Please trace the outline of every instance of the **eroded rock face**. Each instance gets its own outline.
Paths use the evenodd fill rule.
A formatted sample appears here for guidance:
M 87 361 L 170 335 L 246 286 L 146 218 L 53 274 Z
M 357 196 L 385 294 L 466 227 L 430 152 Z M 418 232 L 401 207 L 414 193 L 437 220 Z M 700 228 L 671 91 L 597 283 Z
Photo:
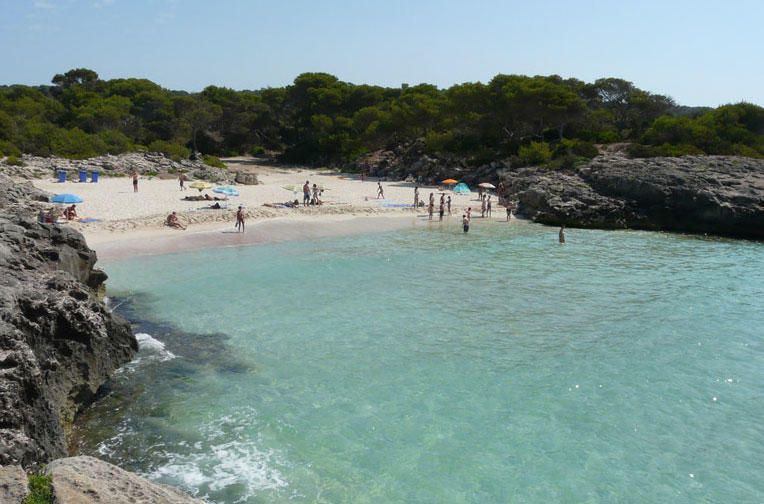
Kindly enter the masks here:
M 57 504 L 96 504 L 203 504 L 203 501 L 193 498 L 174 488 L 150 482 L 132 473 L 123 470 L 118 467 L 91 457 L 80 456 L 56 460 L 46 467 L 46 473 L 52 477 L 54 498 Z
M 505 195 L 518 202 L 521 213 L 541 223 L 600 228 L 627 228 L 689 232 L 764 240 L 764 160 L 725 156 L 689 156 L 681 158 L 630 159 L 617 155 L 603 155 L 576 170 L 561 172 L 532 168 L 506 172 L 502 178 L 506 187 Z
M 0 468 L 0 503 L 5 504 L 22 504 L 29 492 L 28 485 L 27 476 L 24 471 L 20 466 L 5 466 Z
M 98 389 L 119 366 L 129 361 L 137 350 L 137 344 L 127 321 L 109 312 L 97 297 L 96 292 L 106 278 L 105 274 L 94 268 L 96 253 L 88 248 L 81 233 L 66 227 L 37 223 L 24 206 L 24 198 L 0 202 L 0 465 L 17 464 L 29 467 L 66 455 L 66 433 L 76 413 L 94 399 Z M 19 191 L 6 177 L 0 177 L 0 194 Z

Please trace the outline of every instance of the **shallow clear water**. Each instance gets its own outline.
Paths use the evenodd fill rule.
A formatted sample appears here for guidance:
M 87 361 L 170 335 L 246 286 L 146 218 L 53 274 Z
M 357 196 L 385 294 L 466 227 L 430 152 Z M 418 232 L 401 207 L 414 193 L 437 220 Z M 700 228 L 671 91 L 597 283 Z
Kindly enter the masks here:
M 465 237 L 457 226 L 434 226 L 389 233 L 142 258 L 107 264 L 111 295 L 144 334 L 139 358 L 119 373 L 110 396 L 86 413 L 80 441 L 84 450 L 218 502 L 427 502 L 514 503 L 587 502 L 756 503 L 764 501 L 764 309 L 764 244 L 642 232 L 569 231 L 567 246 L 557 245 L 556 229 L 529 224 L 475 226 Z

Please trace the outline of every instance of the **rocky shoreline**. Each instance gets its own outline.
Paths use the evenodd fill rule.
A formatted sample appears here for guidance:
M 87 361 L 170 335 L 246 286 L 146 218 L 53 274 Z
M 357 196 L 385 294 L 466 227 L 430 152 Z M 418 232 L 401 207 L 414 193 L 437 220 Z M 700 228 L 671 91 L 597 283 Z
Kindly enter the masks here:
M 76 415 L 96 399 L 100 388 L 115 370 L 132 359 L 138 349 L 137 342 L 127 321 L 109 311 L 98 297 L 107 275 L 95 267 L 97 257 L 80 233 L 68 227 L 37 223 L 35 212 L 46 205 L 47 195 L 27 183 L 19 183 L 0 173 L 0 407 L 0 502 L 11 504 L 25 498 L 24 485 L 19 486 L 19 476 L 24 469 L 34 471 L 56 459 L 67 460 L 67 439 Z M 85 503 L 99 501 L 98 480 L 115 473 L 116 469 L 103 469 L 102 462 L 93 460 L 76 470 L 94 469 L 74 477 L 74 472 L 67 473 L 67 479 L 57 474 L 54 468 L 78 463 L 58 461 L 48 466 L 57 503 Z M 162 490 L 176 499 L 135 498 L 128 493 L 118 498 L 112 496 L 102 502 L 198 502 L 175 491 Z M 136 489 L 148 496 L 147 489 L 157 486 L 132 475 L 122 476 L 130 480 L 131 492 Z M 87 476 L 91 491 L 80 494 L 71 489 L 81 487 Z M 101 494 L 110 483 L 108 479 L 102 479 Z
M 481 182 L 491 182 L 499 186 L 499 196 L 517 205 L 517 214 L 543 224 L 605 229 L 635 229 L 694 233 L 760 240 L 764 240 L 764 160 L 734 156 L 696 156 L 631 159 L 617 149 L 607 150 L 590 161 L 577 163 L 574 167 L 554 170 L 544 167 L 514 167 L 510 161 L 496 161 L 476 167 L 469 167 L 464 159 L 434 157 L 423 153 L 421 144 L 373 153 L 351 165 L 352 169 L 368 171 L 371 176 L 398 180 L 410 177 L 430 184 L 448 178 L 456 178 L 472 186 Z
M 89 178 L 94 170 L 101 176 L 128 176 L 134 171 L 144 176 L 156 176 L 162 178 L 177 178 L 181 172 L 191 179 L 201 179 L 216 183 L 230 183 L 238 176 L 237 172 L 230 172 L 226 169 L 210 166 L 200 161 L 185 160 L 175 161 L 161 153 L 151 152 L 133 152 L 117 155 L 106 155 L 87 159 L 77 160 L 55 157 L 39 157 L 25 154 L 21 158 L 22 165 L 8 164 L 7 159 L 0 159 L 0 172 L 15 178 L 28 179 L 56 177 L 59 170 L 65 171 L 67 180 L 74 181 L 78 180 L 80 170 L 86 171 Z

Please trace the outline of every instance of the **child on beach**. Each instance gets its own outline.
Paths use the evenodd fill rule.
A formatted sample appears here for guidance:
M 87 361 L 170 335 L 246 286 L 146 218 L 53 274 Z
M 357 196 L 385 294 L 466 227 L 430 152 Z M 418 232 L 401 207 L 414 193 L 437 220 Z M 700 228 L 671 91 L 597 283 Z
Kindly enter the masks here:
M 464 233 L 468 233 L 469 229 L 470 220 L 467 214 L 463 214 L 463 231 Z
M 384 195 L 383 186 L 382 188 L 381 182 L 378 181 L 377 199 L 384 199 Z

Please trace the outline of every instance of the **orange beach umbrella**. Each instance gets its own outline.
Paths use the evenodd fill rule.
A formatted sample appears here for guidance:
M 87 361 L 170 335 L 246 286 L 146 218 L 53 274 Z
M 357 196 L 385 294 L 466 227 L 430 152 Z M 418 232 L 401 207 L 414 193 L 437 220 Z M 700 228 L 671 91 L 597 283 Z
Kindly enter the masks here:
M 458 181 L 454 179 L 450 178 L 442 181 L 441 183 L 445 185 L 454 185 L 458 183 Z

